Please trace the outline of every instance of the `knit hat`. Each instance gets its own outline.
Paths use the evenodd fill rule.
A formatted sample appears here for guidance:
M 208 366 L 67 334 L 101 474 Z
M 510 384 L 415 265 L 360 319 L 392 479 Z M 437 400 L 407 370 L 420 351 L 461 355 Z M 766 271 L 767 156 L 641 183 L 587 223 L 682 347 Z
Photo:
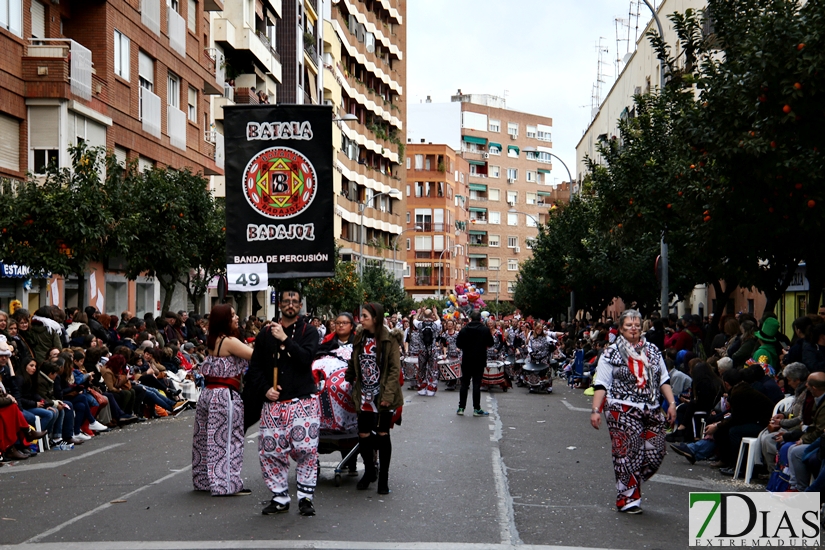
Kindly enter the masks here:
M 143 350 L 150 349 L 155 347 L 153 342 L 150 340 L 145 340 L 140 344 L 139 349 L 139 350 Z
M 767 317 L 763 323 L 761 328 L 754 333 L 755 337 L 764 342 L 769 343 L 776 342 L 776 338 L 779 328 L 779 324 L 778 320 L 772 317 Z

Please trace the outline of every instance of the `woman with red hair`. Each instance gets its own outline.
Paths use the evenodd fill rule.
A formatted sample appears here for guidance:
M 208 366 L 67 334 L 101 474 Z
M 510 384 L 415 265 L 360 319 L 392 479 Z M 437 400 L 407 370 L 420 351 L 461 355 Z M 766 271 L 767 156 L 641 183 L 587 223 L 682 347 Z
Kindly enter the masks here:
M 195 490 L 210 491 L 213 496 L 246 495 L 252 493 L 244 488 L 240 473 L 243 465 L 244 423 L 244 407 L 240 392 L 241 379 L 252 356 L 252 349 L 241 341 L 237 315 L 229 304 L 220 304 L 212 309 L 209 316 L 207 343 L 209 354 L 199 368 L 206 385 L 198 399 L 194 426 L 192 460 L 193 483 Z

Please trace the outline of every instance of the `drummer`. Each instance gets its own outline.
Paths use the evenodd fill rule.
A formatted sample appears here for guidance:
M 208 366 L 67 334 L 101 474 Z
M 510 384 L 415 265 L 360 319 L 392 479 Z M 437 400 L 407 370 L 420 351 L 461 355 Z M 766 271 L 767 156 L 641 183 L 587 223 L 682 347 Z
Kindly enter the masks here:
M 409 325 L 406 333 L 405 342 L 407 348 L 405 360 L 405 379 L 410 380 L 410 385 L 407 389 L 418 391 L 418 386 L 417 377 L 418 373 L 417 369 L 419 352 L 421 347 L 420 334 L 414 325 Z
M 451 364 L 460 363 L 462 356 L 462 351 L 456 347 L 456 341 L 458 334 L 456 330 L 456 322 L 451 319 L 446 321 L 445 327 L 446 327 L 439 340 L 442 346 L 447 359 Z M 457 383 L 457 379 L 447 380 L 446 390 L 450 391 L 454 391 Z
M 543 323 L 538 320 L 534 324 L 533 331 L 527 344 L 528 357 L 528 362 L 535 364 L 548 365 L 552 353 L 555 349 L 556 342 L 549 337 L 545 332 Z M 552 394 L 552 376 L 549 376 L 549 386 L 546 391 Z

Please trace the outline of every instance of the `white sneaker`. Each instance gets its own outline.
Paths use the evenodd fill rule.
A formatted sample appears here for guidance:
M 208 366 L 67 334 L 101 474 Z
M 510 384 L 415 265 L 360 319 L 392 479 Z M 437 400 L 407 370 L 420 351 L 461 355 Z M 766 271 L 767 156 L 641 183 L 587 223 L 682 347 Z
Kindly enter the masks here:
M 437 392 L 428 390 L 426 391 L 426 395 L 430 397 L 435 396 L 435 393 Z
M 94 422 L 89 424 L 89 429 L 96 432 L 104 432 L 109 431 L 109 428 L 98 421 L 95 420 Z
M 91 437 L 86 434 L 82 432 L 80 432 L 74 436 L 74 439 L 79 439 L 83 441 L 87 441 L 92 439 Z
M 427 391 L 426 389 L 422 389 L 418 391 L 418 395 L 425 396 L 427 395 Z

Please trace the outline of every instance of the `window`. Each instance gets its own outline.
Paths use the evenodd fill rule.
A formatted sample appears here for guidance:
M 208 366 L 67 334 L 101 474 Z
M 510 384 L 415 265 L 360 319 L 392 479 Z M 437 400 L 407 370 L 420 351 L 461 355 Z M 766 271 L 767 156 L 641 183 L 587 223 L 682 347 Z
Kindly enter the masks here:
M 537 197 L 535 193 L 528 193 L 530 192 L 526 193 L 526 204 L 529 205 L 535 205 L 537 200 Z
M 529 126 L 529 124 L 526 128 L 526 137 L 529 138 L 536 138 L 537 136 L 537 128 L 534 126 Z
M 525 216 L 526 220 L 526 226 L 529 227 L 537 227 L 537 222 L 534 216 Z
M 516 123 L 508 122 L 508 134 L 513 138 L 519 137 L 518 136 L 518 127 L 519 127 L 518 123 Z
M 513 203 L 513 204 L 518 202 L 518 192 L 514 191 L 508 191 L 507 194 L 507 200 L 508 204 Z
M 489 172 L 488 177 L 495 178 L 501 177 L 500 176 L 500 167 L 498 166 L 490 166 L 489 168 Z
M 418 170 L 422 170 L 424 167 L 424 156 L 422 155 L 417 154 L 416 156 L 415 154 L 415 169 Z
M 501 265 L 501 259 L 499 258 L 489 258 L 488 261 L 488 265 L 490 270 L 499 270 Z
M 411 159 L 412 158 L 408 157 L 406 159 L 406 169 L 408 169 L 409 170 L 411 166 Z
M 411 266 L 408 264 L 407 264 L 404 266 L 403 275 L 404 278 L 409 278 L 411 275 Z
M 488 200 L 491 201 L 500 201 L 500 190 L 498 189 L 488 189 Z
M 492 224 L 500 224 L 501 222 L 500 212 L 489 212 L 489 223 Z
M 141 87 L 153 92 L 154 86 L 154 60 L 142 51 L 139 51 L 139 83 Z
M 415 197 L 419 197 L 418 198 L 422 197 L 423 191 L 423 183 L 421 182 L 416 182 L 415 185 Z
M 197 0 L 188 0 L 187 23 L 188 29 L 194 33 L 197 33 Z
M 440 252 L 444 250 L 444 235 L 437 234 L 433 236 L 433 251 Z
M 497 281 L 492 281 L 488 282 L 488 289 L 487 294 L 498 294 L 499 290 L 499 282 Z
M 498 235 L 488 235 L 488 246 L 491 247 L 500 247 L 500 236 Z
M 52 164 L 59 166 L 59 151 L 55 149 L 35 149 L 33 152 L 33 159 L 34 163 L 33 168 L 33 172 L 37 174 L 42 174 L 46 173 L 48 166 Z
M 525 245 L 527 249 L 532 250 L 534 247 L 536 239 L 532 239 L 529 238 L 525 239 Z
M 411 240 L 412 239 L 408 238 L 406 240 L 406 250 L 411 250 Z
M 415 236 L 415 251 L 432 251 L 433 247 L 432 236 Z
M 507 292 L 511 294 L 513 294 L 515 289 L 516 282 L 514 281 L 507 281 Z
M 513 158 L 518 158 L 519 154 L 519 150 L 516 148 L 509 147 L 511 148 L 508 148 L 508 157 Z
M 116 75 L 128 81 L 130 78 L 130 39 L 117 30 L 114 30 L 114 71 Z
M 517 181 L 518 179 L 518 169 L 514 168 L 508 168 L 507 171 L 507 176 L 508 182 L 511 181 Z
M 22 37 L 22 12 L 23 0 L 0 0 L 0 27 L 8 30 L 14 34 Z
M 501 121 L 497 120 L 490 119 L 488 129 L 489 127 L 489 132 L 494 132 L 498 133 L 501 131 L 500 128 L 500 122 Z
M 410 213 L 411 212 L 407 211 L 406 216 L 406 223 L 409 224 L 411 219 Z M 408 188 L 409 190 L 409 185 Z
M 198 94 L 196 89 L 190 86 L 188 89 L 188 119 L 193 122 L 197 122 L 197 102 Z
M 536 176 L 536 172 L 532 171 L 526 171 L 525 175 L 527 183 L 528 182 L 536 182 L 537 180 Z
M 493 146 L 491 145 L 488 152 L 492 155 L 500 155 L 501 153 L 501 149 L 495 146 Z
M 507 267 L 508 271 L 518 271 L 518 260 L 514 259 L 508 259 L 508 265 Z
M 168 73 L 167 90 L 167 104 L 178 109 L 180 105 L 180 78 L 172 72 Z
M 508 248 L 514 248 L 518 247 L 518 237 L 516 236 L 508 236 Z
M 8 169 L 17 172 L 20 168 L 20 122 L 15 118 L 0 114 L 0 134 L 7 139 L 0 140 L 0 167 Z
M 551 142 L 552 140 L 551 132 L 553 127 L 545 125 L 539 124 L 537 126 L 537 136 L 538 140 L 542 141 Z
M 508 225 L 513 226 L 517 226 L 518 224 L 518 214 L 516 213 L 508 213 L 507 218 Z

